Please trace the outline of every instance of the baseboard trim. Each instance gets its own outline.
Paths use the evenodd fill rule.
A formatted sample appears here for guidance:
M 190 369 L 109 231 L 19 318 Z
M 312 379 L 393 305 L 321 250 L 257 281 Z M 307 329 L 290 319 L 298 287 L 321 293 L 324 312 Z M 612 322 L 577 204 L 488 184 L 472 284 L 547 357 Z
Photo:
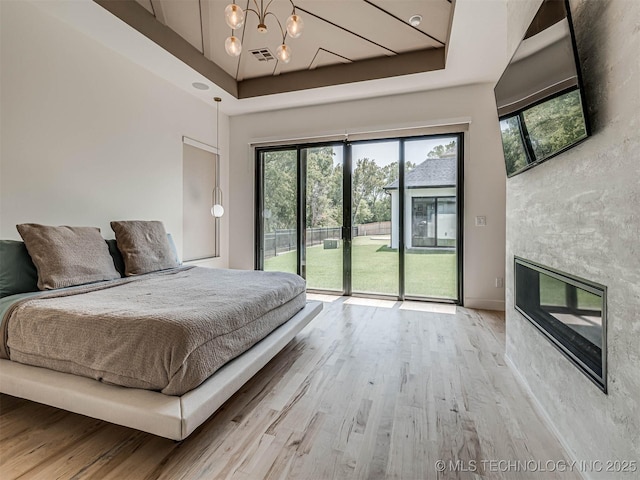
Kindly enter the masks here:
M 504 359 L 506 364 L 512 372 L 519 383 L 531 399 L 536 412 L 540 415 L 547 427 L 558 440 L 562 446 L 570 460 L 579 464 L 579 461 L 573 449 L 568 444 L 558 430 L 547 412 L 534 394 L 525 378 L 517 368 L 509 356 L 505 352 Z M 592 480 L 591 476 L 586 472 L 575 470 L 584 480 Z
M 478 298 L 466 297 L 464 299 L 464 307 L 476 309 L 489 310 L 505 311 L 505 300 L 494 300 Z

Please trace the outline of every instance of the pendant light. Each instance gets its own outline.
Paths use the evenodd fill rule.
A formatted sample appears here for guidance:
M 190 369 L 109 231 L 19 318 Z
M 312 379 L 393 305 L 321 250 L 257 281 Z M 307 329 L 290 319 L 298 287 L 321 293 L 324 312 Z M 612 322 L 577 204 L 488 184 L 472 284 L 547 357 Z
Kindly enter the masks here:
M 216 156 L 216 175 L 214 188 L 212 192 L 212 201 L 211 214 L 217 220 L 224 215 L 223 198 L 223 194 L 219 184 L 220 172 L 220 168 L 219 153 Z M 218 153 L 220 151 L 219 140 L 219 105 L 222 100 L 220 97 L 215 97 L 214 100 L 216 103 L 216 145 L 218 149 Z

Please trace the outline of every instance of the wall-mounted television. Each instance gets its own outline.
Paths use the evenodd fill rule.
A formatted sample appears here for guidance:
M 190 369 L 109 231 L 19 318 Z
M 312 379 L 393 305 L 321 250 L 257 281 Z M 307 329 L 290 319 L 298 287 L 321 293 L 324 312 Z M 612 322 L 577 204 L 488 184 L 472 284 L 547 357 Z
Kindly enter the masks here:
M 511 177 L 563 152 L 591 135 L 587 118 L 584 92 L 568 0 L 544 0 L 512 58 L 494 89 L 500 125 L 507 175 Z

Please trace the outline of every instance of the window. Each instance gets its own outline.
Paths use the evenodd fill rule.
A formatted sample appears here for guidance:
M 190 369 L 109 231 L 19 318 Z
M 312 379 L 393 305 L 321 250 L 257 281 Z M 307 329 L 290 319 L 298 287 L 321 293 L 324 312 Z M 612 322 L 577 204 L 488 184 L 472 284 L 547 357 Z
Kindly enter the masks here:
M 457 203 L 455 197 L 412 197 L 412 236 L 410 245 L 412 248 L 421 247 L 455 247 L 456 243 L 457 211 Z
M 346 295 L 359 294 L 458 302 L 462 296 L 461 205 L 462 183 L 462 133 L 436 135 L 264 147 L 256 149 L 256 269 L 296 272 L 306 279 L 308 290 L 337 292 Z

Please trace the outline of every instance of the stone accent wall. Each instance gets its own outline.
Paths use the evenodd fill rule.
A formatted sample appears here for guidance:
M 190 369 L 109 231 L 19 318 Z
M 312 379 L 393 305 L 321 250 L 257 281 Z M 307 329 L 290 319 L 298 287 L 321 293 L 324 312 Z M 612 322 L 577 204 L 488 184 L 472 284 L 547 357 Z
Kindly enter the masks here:
M 531 170 L 507 180 L 507 276 L 506 281 L 507 355 L 533 392 L 565 443 L 578 460 L 640 460 L 640 2 L 633 0 L 570 0 L 593 135 L 579 146 Z M 520 256 L 608 286 L 608 395 L 604 394 L 550 344 L 513 306 L 513 255 Z M 586 474 L 586 478 L 637 478 L 636 474 Z M 521 18 L 509 18 L 511 27 L 520 28 Z

